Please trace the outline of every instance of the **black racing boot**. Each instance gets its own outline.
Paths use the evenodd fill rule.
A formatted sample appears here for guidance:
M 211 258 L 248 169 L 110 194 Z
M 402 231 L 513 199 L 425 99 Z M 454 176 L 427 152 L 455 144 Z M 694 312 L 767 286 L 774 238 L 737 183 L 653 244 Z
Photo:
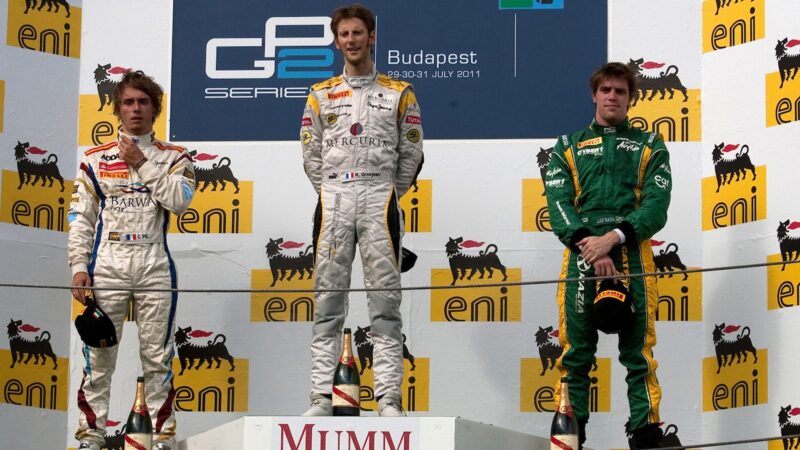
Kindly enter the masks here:
M 663 432 L 659 426 L 659 424 L 649 424 L 645 426 L 634 430 L 630 433 L 629 444 L 631 450 L 656 449 L 664 447 L 662 440 L 663 440 Z

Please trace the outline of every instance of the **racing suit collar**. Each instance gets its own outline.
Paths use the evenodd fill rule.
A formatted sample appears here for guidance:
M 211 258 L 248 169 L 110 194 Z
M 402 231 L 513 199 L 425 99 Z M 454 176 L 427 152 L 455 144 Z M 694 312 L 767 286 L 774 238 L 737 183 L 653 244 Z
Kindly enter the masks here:
M 145 135 L 137 136 L 128 134 L 124 132 L 120 129 L 118 129 L 118 141 L 124 136 L 130 137 L 138 146 L 150 146 L 156 140 L 155 135 L 155 131 Z
M 622 122 L 616 126 L 606 126 L 599 124 L 594 118 L 590 125 L 590 129 L 597 133 L 602 135 L 607 134 L 614 134 L 630 129 L 630 124 L 628 118 L 626 117 L 623 122 Z
M 374 63 L 373 64 L 370 74 L 365 76 L 351 76 L 346 73 L 346 67 L 343 71 L 343 78 L 347 84 L 354 88 L 359 88 L 371 83 L 377 78 L 377 72 Z

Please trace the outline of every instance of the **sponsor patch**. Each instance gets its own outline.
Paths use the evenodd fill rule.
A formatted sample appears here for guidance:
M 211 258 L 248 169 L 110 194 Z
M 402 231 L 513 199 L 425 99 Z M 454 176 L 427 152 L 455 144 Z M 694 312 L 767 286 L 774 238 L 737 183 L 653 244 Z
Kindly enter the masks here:
M 123 171 L 123 170 L 127 171 L 128 167 L 127 163 L 123 162 L 110 163 L 100 162 L 99 165 L 99 169 L 102 171 Z
M 118 232 L 109 232 L 108 237 L 107 239 L 110 241 L 119 241 L 121 240 L 120 233 Z
M 336 114 L 332 113 L 331 113 L 326 116 L 326 122 L 328 125 L 332 125 L 336 123 L 338 117 Z
M 100 171 L 99 173 L 99 177 L 104 178 L 120 178 L 118 179 L 128 178 L 128 172 L 126 171 L 116 171 L 112 172 L 106 171 Z
M 591 139 L 580 142 L 577 144 L 577 148 L 580 149 L 589 146 L 598 145 L 602 144 L 602 137 L 598 137 Z
M 192 169 L 186 168 L 185 169 L 183 173 L 183 177 L 188 178 L 193 180 L 195 178 L 195 174 Z
M 418 116 L 408 115 L 407 117 L 406 115 L 405 123 L 413 124 L 417 125 L 421 125 L 421 118 Z
M 406 134 L 407 139 L 411 142 L 415 143 L 419 142 L 420 138 L 420 134 L 418 129 L 410 129 Z
M 352 91 L 348 90 L 349 91 L 345 91 L 334 93 L 329 93 L 328 92 L 327 97 L 329 100 L 333 100 L 352 96 Z
M 301 126 L 304 127 L 311 126 L 312 124 L 312 119 L 309 117 L 303 117 L 301 122 Z
M 308 131 L 303 131 L 301 134 L 301 142 L 305 145 L 309 144 L 312 140 L 312 136 L 310 132 Z

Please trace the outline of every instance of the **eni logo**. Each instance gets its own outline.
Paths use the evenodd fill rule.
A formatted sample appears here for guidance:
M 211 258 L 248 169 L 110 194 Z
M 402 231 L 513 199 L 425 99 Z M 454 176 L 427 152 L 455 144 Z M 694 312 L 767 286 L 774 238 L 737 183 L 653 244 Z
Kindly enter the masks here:
M 66 0 L 39 0 L 37 8 L 37 0 L 8 0 L 8 19 L 6 40 L 7 45 L 30 50 L 48 53 L 55 55 L 80 59 L 80 46 L 82 11 L 80 7 L 70 6 Z

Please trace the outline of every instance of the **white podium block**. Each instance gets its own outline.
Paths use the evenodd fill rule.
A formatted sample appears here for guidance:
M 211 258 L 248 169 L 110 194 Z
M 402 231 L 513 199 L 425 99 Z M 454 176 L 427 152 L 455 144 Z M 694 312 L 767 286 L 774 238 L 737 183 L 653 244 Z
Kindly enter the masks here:
M 550 450 L 549 439 L 526 434 L 456 417 L 416 417 L 394 418 L 364 417 L 275 417 L 258 416 L 241 418 L 179 442 L 177 450 L 496 450 Z

